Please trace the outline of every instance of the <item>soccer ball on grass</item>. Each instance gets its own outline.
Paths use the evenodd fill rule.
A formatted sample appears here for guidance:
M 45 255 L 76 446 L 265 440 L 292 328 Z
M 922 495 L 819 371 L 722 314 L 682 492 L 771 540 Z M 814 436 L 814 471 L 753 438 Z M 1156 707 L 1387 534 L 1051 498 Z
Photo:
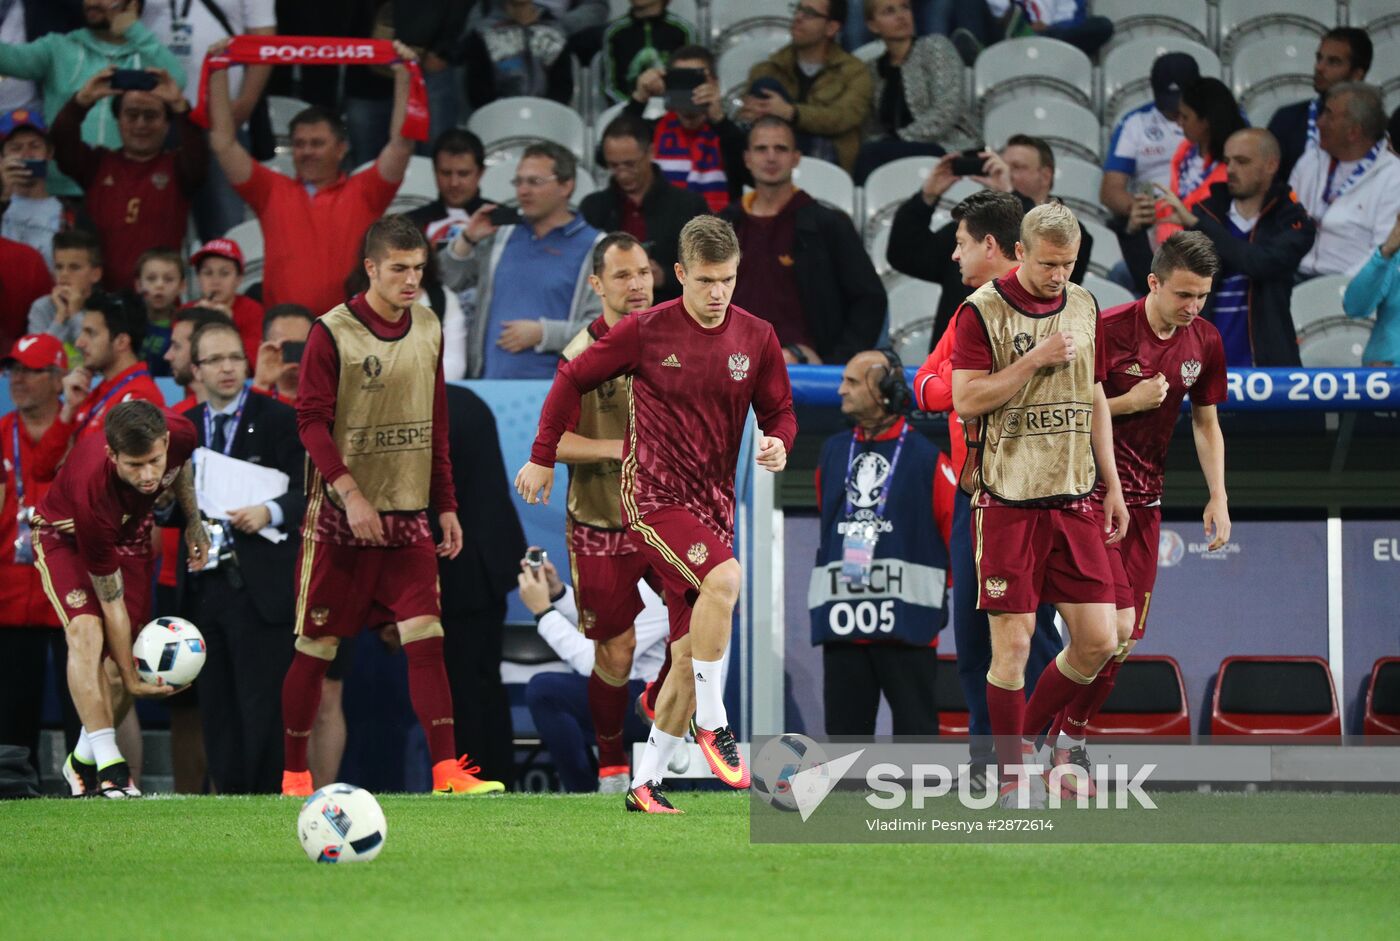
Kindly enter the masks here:
M 309 860 L 326 863 L 362 862 L 374 859 L 382 849 L 387 827 L 384 815 L 376 799 L 366 790 L 346 784 L 336 783 L 322 788 L 304 801 L 298 819 L 298 837 Z

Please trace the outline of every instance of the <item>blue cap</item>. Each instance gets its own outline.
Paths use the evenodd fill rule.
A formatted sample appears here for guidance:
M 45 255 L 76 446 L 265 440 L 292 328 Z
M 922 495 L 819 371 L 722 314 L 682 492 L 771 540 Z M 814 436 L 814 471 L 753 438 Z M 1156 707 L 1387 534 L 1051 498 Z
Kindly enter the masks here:
M 16 131 L 22 128 L 28 127 L 43 135 L 47 135 L 47 127 L 41 112 L 30 108 L 18 108 L 0 114 L 0 142 L 6 140 Z

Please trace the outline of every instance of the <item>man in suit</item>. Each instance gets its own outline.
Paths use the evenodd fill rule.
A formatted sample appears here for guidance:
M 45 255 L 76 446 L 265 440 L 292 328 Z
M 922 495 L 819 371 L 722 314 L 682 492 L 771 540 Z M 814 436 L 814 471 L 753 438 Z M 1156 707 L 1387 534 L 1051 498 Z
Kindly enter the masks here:
M 513 733 L 507 696 L 499 675 L 507 595 L 516 588 L 520 562 L 527 545 L 516 510 L 500 448 L 495 420 L 489 408 L 477 395 L 462 386 L 446 386 L 453 481 L 463 520 L 464 548 L 456 558 L 439 558 L 442 616 L 445 636 L 444 655 L 451 689 L 458 746 L 480 764 L 483 776 L 510 784 L 513 778 Z
M 201 628 L 209 655 L 198 682 L 210 779 L 220 793 L 276 793 L 280 788 L 282 764 L 281 684 L 292 659 L 293 585 L 297 540 L 289 537 L 275 544 L 258 533 L 268 527 L 294 537 L 304 516 L 304 452 L 297 434 L 294 408 L 247 390 L 248 364 L 239 332 L 229 323 L 217 322 L 200 327 L 191 337 L 190 352 L 194 380 L 206 400 L 182 412 L 197 428 L 199 445 L 234 458 L 281 471 L 290 478 L 286 493 L 267 503 L 236 509 L 222 525 L 228 537 L 216 562 L 202 573 L 183 575 L 183 612 Z

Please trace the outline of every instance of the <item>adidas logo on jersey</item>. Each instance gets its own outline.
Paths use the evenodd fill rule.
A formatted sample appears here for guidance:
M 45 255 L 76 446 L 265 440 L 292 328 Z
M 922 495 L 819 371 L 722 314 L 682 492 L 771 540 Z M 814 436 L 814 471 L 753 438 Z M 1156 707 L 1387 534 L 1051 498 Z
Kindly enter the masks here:
M 1140 377 L 1143 375 L 1141 367 L 1138 363 L 1135 362 L 1127 367 L 1126 371 L 1128 375 Z
M 680 368 L 681 364 L 676 354 L 672 353 L 661 362 L 662 367 L 671 367 Z

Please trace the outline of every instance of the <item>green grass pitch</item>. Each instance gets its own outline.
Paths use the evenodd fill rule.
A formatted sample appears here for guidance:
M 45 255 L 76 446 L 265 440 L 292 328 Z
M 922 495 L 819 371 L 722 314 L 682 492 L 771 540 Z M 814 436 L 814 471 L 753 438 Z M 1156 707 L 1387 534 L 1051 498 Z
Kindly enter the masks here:
M 1400 857 L 1398 845 L 750 845 L 747 798 L 732 793 L 676 793 L 684 817 L 653 818 L 623 813 L 621 797 L 516 795 L 488 798 L 380 797 L 390 826 L 380 858 L 365 865 L 316 865 L 305 859 L 293 831 L 299 802 L 274 798 L 188 798 L 117 801 L 37 800 L 0 804 L 0 936 L 9 939 L 318 939 L 643 938 L 767 939 L 772 938 L 1133 938 L 1393 938 Z M 1295 799 L 1349 801 L 1346 797 L 1294 795 Z

